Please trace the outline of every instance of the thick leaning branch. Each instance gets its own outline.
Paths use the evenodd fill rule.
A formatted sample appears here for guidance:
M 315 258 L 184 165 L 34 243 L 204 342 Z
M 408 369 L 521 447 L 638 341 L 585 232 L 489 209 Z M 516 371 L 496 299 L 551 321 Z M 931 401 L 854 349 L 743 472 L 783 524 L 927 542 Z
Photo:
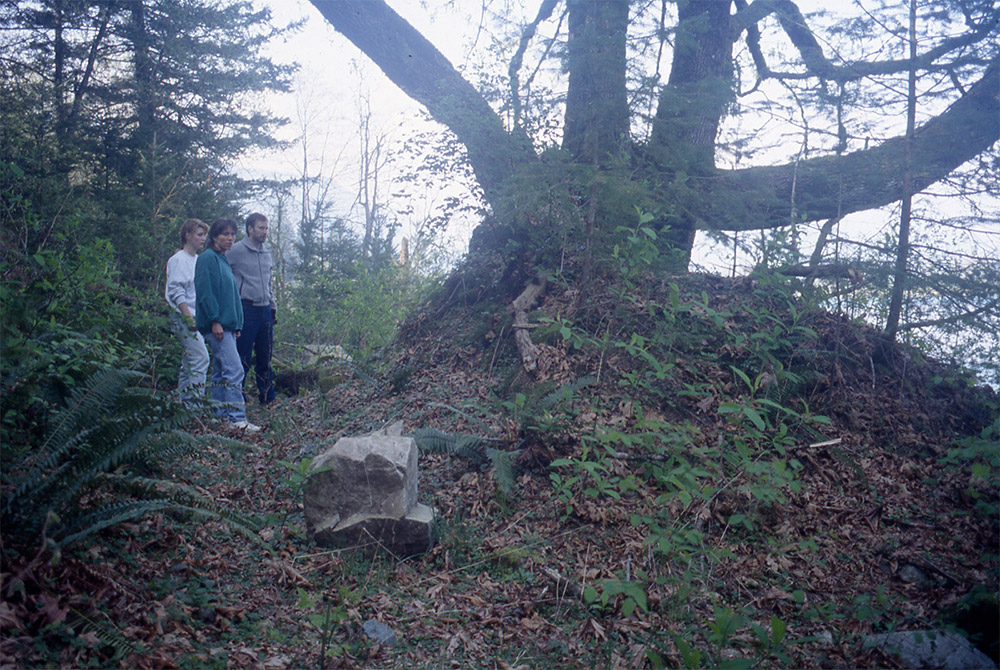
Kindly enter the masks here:
M 697 213 L 699 228 L 734 231 L 773 228 L 789 224 L 788 206 L 794 183 L 796 208 L 808 221 L 824 219 L 883 206 L 901 199 L 904 139 L 898 136 L 872 148 L 839 156 L 825 156 L 791 164 L 719 172 L 715 178 L 706 180 L 700 187 L 705 209 Z M 917 193 L 943 178 L 967 161 L 988 149 L 1000 139 L 1000 124 L 985 121 L 1000 118 L 1000 61 L 994 61 L 980 80 L 944 112 L 916 130 L 913 141 L 914 188 Z
M 425 106 L 433 118 L 449 128 L 466 147 L 470 163 L 482 188 L 488 193 L 506 177 L 518 162 L 531 159 L 530 145 L 526 139 L 518 139 L 506 131 L 500 118 L 473 86 L 466 81 L 433 45 L 382 0 L 309 0 L 332 26 L 360 49 L 408 96 Z

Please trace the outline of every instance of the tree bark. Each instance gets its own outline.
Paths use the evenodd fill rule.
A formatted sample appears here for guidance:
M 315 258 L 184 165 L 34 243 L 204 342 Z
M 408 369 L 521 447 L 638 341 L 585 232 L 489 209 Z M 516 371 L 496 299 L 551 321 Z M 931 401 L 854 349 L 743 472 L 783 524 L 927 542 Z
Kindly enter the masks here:
M 732 96 L 732 42 L 730 34 L 729 0 L 681 0 L 678 4 L 678 25 L 674 55 L 667 85 L 660 94 L 651 139 L 652 151 L 660 163 L 670 168 L 704 174 L 714 170 L 715 142 L 722 116 Z
M 908 276 L 907 272 L 910 244 L 910 230 L 913 194 L 912 181 L 913 166 L 912 159 L 912 140 L 915 126 L 916 100 L 916 72 L 915 65 L 910 68 L 908 79 L 907 114 L 906 134 L 904 140 L 903 178 L 900 223 L 898 236 L 894 278 L 884 336 L 890 342 L 894 340 L 898 329 Z M 917 55 L 916 16 L 916 0 L 910 0 L 909 27 L 909 47 L 911 60 L 915 62 Z
M 678 4 L 678 25 L 673 59 L 668 83 L 660 93 L 648 152 L 654 161 L 653 176 L 666 186 L 663 208 L 668 214 L 654 223 L 667 229 L 660 235 L 678 254 L 675 263 L 680 271 L 687 268 L 700 218 L 697 209 L 702 198 L 695 188 L 693 192 L 688 187 L 698 182 L 682 182 L 670 187 L 677 175 L 684 175 L 684 179 L 707 179 L 715 170 L 715 143 L 722 117 L 732 97 L 732 39 L 730 35 L 730 2 L 717 0 L 681 0 Z
M 569 39 L 568 43 L 569 83 L 566 104 L 563 146 L 578 161 L 590 164 L 604 164 L 621 149 L 629 131 L 629 110 L 626 97 L 626 41 L 629 5 L 628 0 L 567 0 L 569 11 Z

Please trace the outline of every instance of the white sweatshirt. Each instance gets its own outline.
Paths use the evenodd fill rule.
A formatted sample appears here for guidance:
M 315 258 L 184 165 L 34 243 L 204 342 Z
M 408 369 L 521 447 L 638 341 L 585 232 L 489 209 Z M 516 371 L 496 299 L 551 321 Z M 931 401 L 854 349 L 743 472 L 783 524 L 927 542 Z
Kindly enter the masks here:
M 184 302 L 193 316 L 196 312 L 196 294 L 194 280 L 197 257 L 181 248 L 168 261 L 166 268 L 166 277 L 165 298 L 174 310 L 180 312 L 179 305 Z

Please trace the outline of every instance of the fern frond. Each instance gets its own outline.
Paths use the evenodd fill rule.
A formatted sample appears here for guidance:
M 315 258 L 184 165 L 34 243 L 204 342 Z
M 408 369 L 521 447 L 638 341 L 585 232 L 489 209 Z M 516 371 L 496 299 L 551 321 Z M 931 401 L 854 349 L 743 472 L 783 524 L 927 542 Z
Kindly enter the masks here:
M 190 495 L 191 491 L 167 492 L 167 494 L 155 499 L 117 501 L 81 516 L 62 530 L 64 534 L 58 541 L 59 546 L 64 547 L 115 525 L 159 512 L 173 512 L 201 520 L 218 520 L 231 529 L 259 543 L 263 542 L 259 535 L 260 523 L 242 515 L 225 509 L 208 499 L 198 495 Z
M 478 425 L 483 430 L 489 430 L 489 426 L 487 426 L 483 420 L 455 407 L 442 403 L 432 402 L 427 404 L 430 407 L 439 407 L 450 411 L 462 417 L 471 423 Z
M 596 383 L 596 377 L 589 375 L 565 383 L 548 394 L 539 401 L 537 405 L 537 410 L 542 411 L 549 409 L 562 402 L 569 402 L 577 390 L 590 385 Z
M 520 451 L 509 452 L 491 448 L 486 450 L 486 453 L 493 465 L 493 473 L 498 486 L 504 496 L 510 497 L 514 489 L 516 483 L 515 460 Z
M 143 445 L 142 460 L 149 461 L 156 459 L 169 459 L 184 455 L 192 451 L 195 447 L 203 444 L 203 440 L 178 428 L 170 428 L 161 433 L 154 434 L 148 437 Z
M 79 634 L 94 633 L 98 640 L 115 650 L 112 661 L 116 661 L 130 654 L 140 654 L 143 650 L 123 635 L 110 619 L 105 622 L 96 620 L 74 608 L 71 616 L 67 618 L 66 624 Z
M 83 515 L 62 530 L 63 535 L 57 542 L 60 547 L 64 547 L 109 527 L 154 513 L 166 510 L 174 506 L 170 500 L 132 500 L 116 502 Z
M 458 437 L 454 451 L 455 455 L 466 459 L 477 465 L 481 465 L 488 460 L 486 449 L 483 439 L 474 435 L 463 434 Z
M 91 441 L 103 418 L 114 409 L 116 401 L 129 383 L 145 377 L 140 373 L 112 368 L 100 370 L 87 379 L 82 386 L 71 393 L 68 406 L 58 413 L 54 421 L 55 427 L 46 440 L 26 462 L 27 472 L 19 480 L 11 497 L 18 498 L 40 494 L 38 487 L 43 486 L 42 479 L 49 479 L 52 471 L 58 469 L 61 460 L 81 445 Z
M 457 438 L 455 436 L 434 428 L 420 428 L 413 432 L 413 437 L 417 444 L 419 450 L 423 452 L 438 453 L 450 455 L 454 453 L 457 442 Z
M 171 510 L 193 517 L 218 519 L 242 533 L 259 541 L 257 522 L 227 511 L 190 489 L 171 487 L 167 481 L 146 480 L 122 473 L 134 465 L 148 466 L 190 451 L 207 440 L 182 430 L 191 422 L 190 413 L 156 390 L 135 385 L 147 377 L 135 371 L 111 369 L 96 372 L 71 394 L 67 406 L 58 414 L 48 438 L 24 464 L 24 468 L 7 477 L 13 491 L 0 511 L 5 527 L 15 529 L 12 534 L 31 543 L 43 532 L 62 547 L 88 537 L 108 527 L 149 514 Z M 80 510 L 85 493 L 102 490 L 111 494 L 113 502 L 97 509 Z M 49 529 L 49 520 L 60 519 Z
M 98 424 L 105 413 L 121 395 L 125 388 L 131 383 L 136 383 L 145 377 L 141 373 L 114 368 L 108 368 L 97 371 L 86 380 L 82 386 L 71 392 L 69 402 L 64 410 L 60 412 L 56 422 L 56 427 L 42 446 L 43 451 L 50 449 L 51 445 L 58 446 L 68 441 L 84 427 Z
M 199 437 L 199 441 L 204 441 L 205 444 L 220 448 L 228 448 L 232 454 L 260 451 L 260 447 L 250 444 L 239 439 L 217 434 L 210 434 Z

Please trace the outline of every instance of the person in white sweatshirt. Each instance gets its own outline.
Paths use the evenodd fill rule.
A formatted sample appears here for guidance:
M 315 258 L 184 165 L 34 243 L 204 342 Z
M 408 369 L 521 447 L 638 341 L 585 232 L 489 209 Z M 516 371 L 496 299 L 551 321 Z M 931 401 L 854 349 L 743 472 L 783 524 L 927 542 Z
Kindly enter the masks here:
M 165 297 L 172 310 L 171 323 L 182 344 L 182 358 L 178 379 L 177 398 L 189 407 L 196 407 L 203 402 L 208 368 L 210 361 L 204 338 L 195 326 L 196 296 L 194 279 L 197 254 L 204 246 L 209 226 L 197 219 L 188 219 L 180 229 L 181 248 L 167 261 Z

